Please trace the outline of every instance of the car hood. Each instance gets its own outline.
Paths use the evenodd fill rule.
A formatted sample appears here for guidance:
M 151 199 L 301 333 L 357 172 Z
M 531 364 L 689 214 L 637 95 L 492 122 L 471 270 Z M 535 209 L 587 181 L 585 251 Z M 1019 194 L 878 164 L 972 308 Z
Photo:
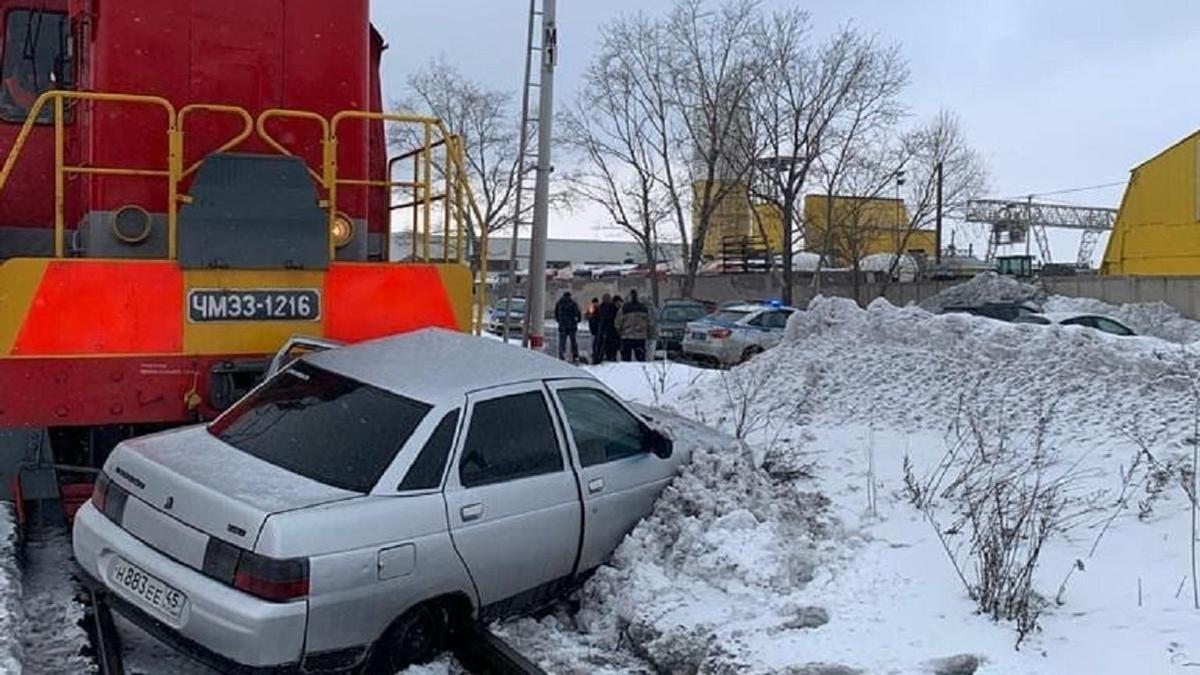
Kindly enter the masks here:
M 128 440 L 118 445 L 106 462 L 104 469 L 112 480 L 152 507 L 212 536 L 247 549 L 254 547 L 263 523 L 272 514 L 362 496 L 357 493 L 326 485 L 291 472 L 249 455 L 212 436 L 204 426 L 195 426 Z

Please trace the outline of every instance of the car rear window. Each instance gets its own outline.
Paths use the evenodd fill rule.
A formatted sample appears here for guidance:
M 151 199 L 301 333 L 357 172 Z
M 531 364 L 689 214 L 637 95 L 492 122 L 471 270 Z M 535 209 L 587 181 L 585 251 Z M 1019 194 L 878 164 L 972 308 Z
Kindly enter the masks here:
M 362 383 L 304 362 L 297 362 L 231 408 L 208 427 L 211 434 L 239 450 L 292 472 L 331 486 L 362 493 L 368 492 L 378 481 L 404 443 L 429 411 L 431 406 Z
M 719 310 L 707 317 L 711 320 L 721 322 L 736 322 L 744 318 L 751 313 L 749 311 L 729 310 Z
M 664 308 L 661 319 L 662 321 L 673 322 L 684 322 L 694 320 L 704 316 L 706 312 L 703 306 L 698 305 L 696 306 L 675 306 Z

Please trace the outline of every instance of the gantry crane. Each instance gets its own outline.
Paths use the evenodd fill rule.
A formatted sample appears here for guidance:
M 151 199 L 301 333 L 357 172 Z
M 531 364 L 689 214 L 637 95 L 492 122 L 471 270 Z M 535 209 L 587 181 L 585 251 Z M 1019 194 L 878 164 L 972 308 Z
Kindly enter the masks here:
M 987 259 L 992 260 L 998 246 L 1025 243 L 1028 248 L 1031 233 L 1037 244 L 1043 263 L 1053 262 L 1046 232 L 1047 228 L 1082 230 L 1082 236 L 1076 259 L 1076 267 L 1090 268 L 1093 255 L 1101 233 L 1112 230 L 1118 210 L 1112 208 L 1081 206 L 1036 202 L 1031 199 L 1011 200 L 989 199 L 971 200 L 967 203 L 965 221 L 990 224 Z

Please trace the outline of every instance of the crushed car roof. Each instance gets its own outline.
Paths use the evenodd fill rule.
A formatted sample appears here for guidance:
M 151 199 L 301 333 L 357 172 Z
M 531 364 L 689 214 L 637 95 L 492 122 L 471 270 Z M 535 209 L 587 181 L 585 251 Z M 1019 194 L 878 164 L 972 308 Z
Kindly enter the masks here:
M 361 343 L 310 355 L 304 359 L 314 365 L 410 398 L 432 403 L 458 399 L 473 391 L 527 381 L 568 378 L 592 378 L 587 372 L 544 354 L 496 340 L 478 337 L 443 329 L 431 328 Z

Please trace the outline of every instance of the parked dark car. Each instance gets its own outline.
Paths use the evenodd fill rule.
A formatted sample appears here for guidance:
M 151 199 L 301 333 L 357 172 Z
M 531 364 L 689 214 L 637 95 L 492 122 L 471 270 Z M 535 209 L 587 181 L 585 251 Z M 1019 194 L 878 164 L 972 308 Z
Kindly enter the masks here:
M 991 302 L 978 305 L 961 305 L 944 307 L 941 313 L 966 313 L 1008 322 L 1012 322 L 1018 318 L 1040 313 L 1041 309 L 1032 303 L 1026 302 Z
M 1046 313 L 1025 315 L 1014 320 L 1015 323 L 1023 323 L 1045 325 L 1082 326 L 1095 329 L 1102 332 L 1123 337 L 1128 337 L 1138 335 L 1134 330 L 1114 318 L 1098 314 L 1076 313 Z
M 658 314 L 657 323 L 657 348 L 665 351 L 669 354 L 680 352 L 687 323 L 698 319 L 711 313 L 716 308 L 711 304 L 696 300 L 675 299 L 665 301 Z
M 498 300 L 488 313 L 486 318 L 488 331 L 497 335 L 502 335 L 506 332 L 511 333 L 522 333 L 524 326 L 524 317 L 526 309 L 526 298 L 512 298 L 511 311 L 506 312 L 507 302 L 503 299 Z

